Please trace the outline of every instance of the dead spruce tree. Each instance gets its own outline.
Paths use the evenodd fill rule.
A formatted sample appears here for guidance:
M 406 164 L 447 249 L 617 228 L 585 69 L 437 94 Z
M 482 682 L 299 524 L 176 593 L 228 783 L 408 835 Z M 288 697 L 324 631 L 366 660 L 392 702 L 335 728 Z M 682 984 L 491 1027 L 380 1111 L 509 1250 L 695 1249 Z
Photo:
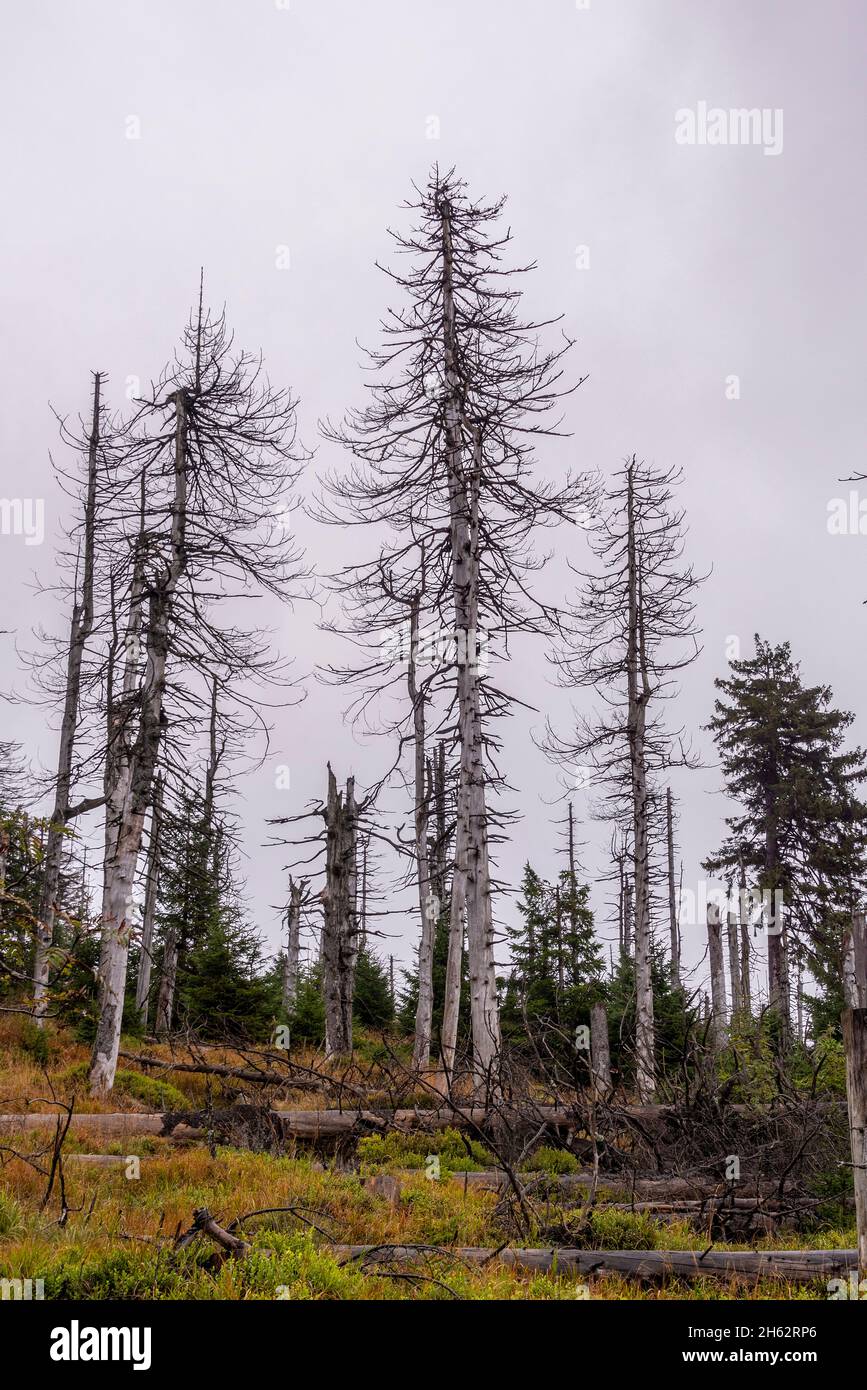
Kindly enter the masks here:
M 670 786 L 666 791 L 666 845 L 670 951 L 671 978 L 674 985 L 679 986 L 681 982 L 680 964 L 681 948 L 678 913 L 678 902 L 679 896 L 675 876 L 675 816 L 673 795 Z
M 652 840 L 664 843 L 659 775 L 672 767 L 694 765 L 680 733 L 667 731 L 658 707 L 675 693 L 675 675 L 698 655 L 693 597 L 698 581 L 691 567 L 683 565 L 683 513 L 674 509 L 673 496 L 681 476 L 678 470 L 660 471 L 632 458 L 615 474 L 598 514 L 590 519 L 591 547 L 600 562 L 600 573 L 581 574 L 582 586 L 568 626 L 568 638 L 553 658 L 562 686 L 593 689 L 603 702 L 599 713 L 578 719 L 575 734 L 563 738 L 549 731 L 549 752 L 581 768 L 607 800 L 604 817 L 628 821 L 632 859 L 633 915 L 636 1004 L 636 1083 L 641 1102 L 651 1101 L 655 1088 L 654 1005 L 652 983 Z
M 164 779 L 158 773 L 155 780 L 151 812 L 150 834 L 147 850 L 147 864 L 145 878 L 145 894 L 138 970 L 136 982 L 136 1006 L 143 1027 L 147 1029 L 150 1001 L 153 959 L 154 927 L 159 885 Z
M 352 1029 L 354 985 L 359 941 L 357 911 L 357 849 L 359 814 L 353 776 L 347 779 L 345 793 L 338 791 L 336 779 L 329 763 L 327 800 L 323 809 L 326 833 L 325 886 L 321 895 L 323 910 L 322 950 L 326 1056 L 350 1056 L 352 1051 L 353 1035 Z
M 105 480 L 112 476 L 123 441 L 121 426 L 109 420 L 103 398 L 104 373 L 94 373 L 89 428 L 76 434 L 61 420 L 61 438 L 86 459 L 83 485 L 78 479 L 70 480 L 80 496 L 81 517 L 68 536 L 74 555 L 74 572 L 69 587 L 72 603 L 68 640 L 63 650 L 56 649 L 38 671 L 48 685 L 62 687 L 62 712 L 56 774 L 53 783 L 53 806 L 46 833 L 33 966 L 33 1014 L 38 1027 L 42 1025 L 47 1010 L 50 963 L 70 823 L 78 816 L 103 804 L 101 796 L 85 796 L 74 805 L 71 798 L 78 776 L 86 774 L 87 756 L 81 754 L 80 740 L 83 691 L 90 689 L 84 663 L 88 644 L 94 632 L 98 531 L 106 495 Z
M 557 613 L 529 593 L 529 575 L 543 562 L 531 547 L 536 529 L 573 518 L 592 493 L 587 479 L 567 479 L 562 487 L 536 483 L 531 476 L 532 451 L 539 438 L 559 433 L 547 415 L 567 389 L 562 385 L 562 358 L 570 343 L 550 353 L 540 347 L 537 334 L 546 325 L 520 320 L 515 279 L 531 267 L 509 268 L 502 262 L 511 234 L 497 230 L 504 200 L 489 204 L 471 202 L 461 179 L 436 169 L 408 207 L 417 222 L 411 233 L 392 233 L 399 256 L 412 259 L 410 269 L 386 272 L 402 297 L 383 322 L 384 346 L 368 354 L 374 377 L 367 406 L 350 414 L 343 427 L 325 426 L 325 436 L 348 447 L 356 460 L 348 475 L 328 478 L 320 519 L 345 524 L 369 524 L 386 529 L 390 538 L 372 565 L 355 565 L 339 574 L 344 588 L 370 594 L 384 566 L 407 593 L 416 589 L 421 546 L 427 563 L 426 614 L 451 640 L 442 673 L 443 715 L 458 763 L 451 899 L 449 980 L 440 1045 L 447 1072 L 454 1063 L 461 950 L 465 924 L 468 947 L 473 1056 L 477 1081 L 489 1075 L 500 1047 L 490 855 L 492 819 L 488 792 L 501 781 L 491 760 L 496 748 L 490 720 L 509 711 L 511 698 L 493 683 L 488 664 L 503 658 L 507 634 L 552 632 Z
M 428 840 L 433 791 L 428 781 L 428 712 L 442 677 L 442 660 L 437 656 L 438 642 L 427 643 L 428 633 L 423 633 L 426 575 L 424 542 L 416 554 L 417 567 L 405 587 L 384 554 L 377 565 L 366 568 L 363 586 L 336 576 L 331 580 L 334 590 L 341 595 L 344 623 L 327 622 L 325 628 L 365 647 L 365 662 L 354 666 L 323 665 L 318 673 L 325 682 L 360 684 L 361 690 L 346 711 L 352 722 L 364 721 L 366 729 L 397 743 L 394 762 L 376 788 L 373 799 L 396 776 L 410 792 L 413 805 L 413 829 L 411 846 L 399 836 L 394 845 L 403 867 L 401 888 L 414 879 L 420 911 L 419 985 L 414 1054 L 417 1067 L 429 1065 L 433 1009 L 433 946 L 440 899 L 432 892 Z M 405 748 L 412 751 L 412 774 L 408 779 L 402 771 Z M 375 726 L 371 721 L 374 704 L 379 709 Z M 369 844 L 365 839 L 362 852 L 366 856 Z M 366 910 L 362 915 L 363 930 L 366 926 Z M 400 699 L 402 687 L 408 699 Z
M 301 921 L 307 895 L 307 881 L 290 876 L 289 883 L 290 896 L 286 912 L 287 940 L 286 951 L 283 960 L 282 991 L 282 1007 L 287 1018 L 291 1015 L 297 996 L 299 976 Z
M 207 704 L 214 676 L 262 677 L 269 661 L 268 645 L 262 634 L 221 622 L 214 612 L 221 601 L 265 593 L 284 600 L 293 598 L 301 560 L 285 523 L 302 457 L 295 450 L 295 402 L 289 392 L 274 390 L 264 376 L 261 360 L 234 349 L 224 318 L 204 313 L 200 294 L 198 313 L 191 317 L 178 355 L 141 406 L 133 424 L 141 439 L 128 465 L 127 511 L 118 506 L 118 524 L 128 535 L 125 591 L 116 584 L 124 649 L 119 693 L 112 687 L 108 700 L 107 802 L 98 1021 L 90 1072 L 91 1091 L 98 1095 L 111 1091 L 116 1069 L 133 913 L 133 895 L 145 820 L 152 803 L 155 774 L 168 723 L 167 692 L 175 668 L 175 702 Z M 191 671 L 205 689 L 190 695 Z M 234 700 L 246 700 L 236 688 Z

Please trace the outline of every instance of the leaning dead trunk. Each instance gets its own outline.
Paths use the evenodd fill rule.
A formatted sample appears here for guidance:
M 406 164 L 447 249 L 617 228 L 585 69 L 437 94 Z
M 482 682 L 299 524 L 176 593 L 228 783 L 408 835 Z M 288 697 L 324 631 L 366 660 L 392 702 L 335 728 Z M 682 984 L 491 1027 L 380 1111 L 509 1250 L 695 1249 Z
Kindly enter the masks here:
M 47 835 L 36 937 L 33 976 L 34 1015 L 37 1026 L 41 1026 L 46 1010 L 50 951 L 54 936 L 57 903 L 70 809 L 73 757 L 78 721 L 82 665 L 86 644 L 92 632 L 94 617 L 94 577 L 97 465 L 100 435 L 100 410 L 101 373 L 94 374 L 92 421 L 88 449 L 88 467 L 84 522 L 81 588 L 75 597 L 70 626 L 64 707 L 61 726 L 54 803 Z
M 352 1051 L 352 1013 L 357 946 L 357 929 L 354 888 L 358 815 L 354 792 L 354 777 L 347 780 L 345 796 L 338 793 L 336 780 L 329 763 L 328 768 L 328 798 L 323 813 L 326 825 L 326 884 L 322 894 L 324 917 L 322 937 L 322 951 L 324 974 L 323 987 L 325 1007 L 326 1056 L 349 1056 Z

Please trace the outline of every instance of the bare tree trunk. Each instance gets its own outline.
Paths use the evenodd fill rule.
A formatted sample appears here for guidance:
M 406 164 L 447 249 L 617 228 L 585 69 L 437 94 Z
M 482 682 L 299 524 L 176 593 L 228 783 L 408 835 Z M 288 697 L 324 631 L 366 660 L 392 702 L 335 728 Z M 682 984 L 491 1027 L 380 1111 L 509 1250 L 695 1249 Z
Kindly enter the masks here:
M 671 788 L 667 788 L 666 797 L 667 849 L 671 964 L 671 976 L 673 983 L 677 986 L 681 984 L 680 967 L 680 941 L 677 908 L 677 896 L 675 884 L 675 856 L 673 802 Z
M 740 957 L 741 1003 L 745 1014 L 751 1014 L 751 982 L 750 975 L 751 945 L 746 893 L 746 874 L 742 856 L 739 856 L 739 895 Z
M 360 947 L 362 951 L 367 949 L 367 912 L 368 890 L 368 868 L 369 836 L 365 836 L 362 845 L 361 898 L 360 918 L 359 925 Z
M 153 958 L 153 935 L 159 876 L 163 778 L 158 775 L 155 781 L 151 824 L 150 843 L 148 849 L 146 887 L 136 993 L 136 1004 L 143 1026 L 147 1028 Z
M 784 1039 L 788 1034 L 790 1025 L 788 991 L 785 975 L 785 958 L 782 925 L 775 898 L 778 851 L 776 827 L 770 809 L 767 822 L 765 851 L 766 889 L 770 892 L 774 905 L 772 912 L 766 909 L 765 918 L 768 964 L 769 1007 L 779 1015 Z
M 711 984 L 711 998 L 713 1033 L 715 1046 L 720 1049 L 726 1045 L 726 985 L 720 909 L 715 903 L 709 903 L 707 910 L 707 927 Z
M 457 693 L 460 757 L 448 975 L 451 991 L 447 991 L 448 1019 L 444 1018 L 443 1052 L 448 1071 L 453 1063 L 457 1019 L 454 1009 L 454 979 L 459 981 L 463 910 L 466 914 L 474 1068 L 478 1082 L 487 1080 L 500 1047 L 499 1010 L 496 987 L 484 763 L 477 650 L 479 638 L 478 508 L 482 469 L 481 431 L 475 426 L 469 476 L 466 469 L 463 430 L 464 389 L 460 373 L 456 326 L 450 204 L 443 198 L 440 207 L 443 266 L 443 326 L 446 460 L 450 511 L 450 543 L 457 660 Z
M 846 1006 L 852 1009 L 867 1008 L 867 915 L 863 912 L 855 912 L 850 927 L 846 932 L 843 939 L 843 989 Z
M 593 1004 L 590 1015 L 591 1053 L 593 1080 L 597 1089 L 604 1093 L 610 1092 L 612 1085 L 607 1012 L 604 1004 L 600 1001 Z
M 731 1004 L 732 1018 L 740 1013 L 743 1007 L 742 998 L 741 967 L 739 945 L 739 918 L 732 905 L 732 886 L 730 882 L 727 886 L 727 941 L 729 961 L 729 971 L 731 986 Z
M 349 1056 L 352 1051 L 352 1011 L 357 944 L 357 924 L 355 916 L 355 874 L 357 811 L 354 793 L 354 778 L 347 778 L 345 797 L 338 793 L 336 779 L 328 764 L 328 797 L 324 812 L 326 827 L 326 885 L 322 895 L 324 918 L 322 939 L 326 1038 L 326 1056 Z
M 649 862 L 648 795 L 645 741 L 646 707 L 650 694 L 644 638 L 644 623 L 641 600 L 641 577 L 636 535 L 633 472 L 631 467 L 628 473 L 628 534 L 627 538 L 628 588 L 628 657 L 627 661 L 628 725 L 634 844 L 636 1036 L 636 1084 L 641 1103 L 652 1101 L 655 1090 L 655 1060 L 654 1005 L 652 979 Z
M 843 1042 L 846 1059 L 848 1109 L 855 1194 L 859 1280 L 867 1279 L 867 914 L 856 911 L 843 942 L 843 982 L 845 1005 L 842 1017 Z
M 99 978 L 99 1015 L 90 1071 L 91 1094 L 104 1096 L 112 1090 L 117 1064 L 132 918 L 134 880 L 159 749 L 169 645 L 169 626 L 175 590 L 186 565 L 187 459 L 188 400 L 184 390 L 175 391 L 174 498 L 172 508 L 170 557 L 164 572 L 150 588 L 146 667 L 141 693 L 137 735 L 131 749 L 126 736 L 122 771 L 106 813 L 111 838 L 105 865 L 102 920 L 102 944 Z M 127 668 L 137 673 L 137 664 L 128 653 Z
M 855 1196 L 859 1280 L 867 1279 L 867 1008 L 845 1008 L 842 1017 L 843 1039 L 846 1061 L 848 1110 Z M 867 976 L 860 982 L 860 988 L 867 991 Z
M 568 852 L 570 895 L 570 929 L 574 940 L 578 925 L 577 914 L 578 905 L 577 898 L 577 876 L 574 831 L 574 822 L 573 805 L 571 800 L 568 804 Z
M 428 850 L 428 824 L 429 814 L 426 779 L 425 730 L 425 700 L 417 685 L 416 672 L 421 595 L 415 594 L 410 609 L 410 646 L 407 676 L 408 691 L 413 713 L 414 755 L 414 819 L 417 880 L 421 925 L 418 958 L 418 999 L 416 1012 L 413 1063 L 418 1070 L 428 1067 L 430 1060 L 433 1008 L 433 953 L 435 929 L 439 914 L 439 904 L 432 891 Z
M 631 957 L 633 953 L 634 919 L 634 910 L 632 882 L 627 874 L 623 882 L 623 940 L 626 957 Z
M 296 881 L 290 877 L 290 901 L 287 916 L 287 945 L 283 976 L 282 1002 L 284 1014 L 291 1014 L 296 999 L 299 973 L 301 911 L 306 884 L 304 880 Z
M 45 1014 L 51 945 L 53 941 L 57 903 L 70 807 L 73 756 L 78 720 L 83 656 L 94 622 L 94 578 L 97 463 L 100 435 L 100 411 L 101 373 L 95 373 L 94 378 L 91 431 L 89 439 L 87 485 L 85 506 L 81 588 L 75 596 L 70 626 L 64 708 L 61 726 L 54 803 L 46 843 L 37 928 L 33 975 L 34 1019 L 40 1027 Z
M 163 945 L 163 955 L 157 996 L 155 1030 L 156 1036 L 165 1036 L 171 1033 L 177 973 L 179 943 L 176 928 L 172 925 L 166 933 Z

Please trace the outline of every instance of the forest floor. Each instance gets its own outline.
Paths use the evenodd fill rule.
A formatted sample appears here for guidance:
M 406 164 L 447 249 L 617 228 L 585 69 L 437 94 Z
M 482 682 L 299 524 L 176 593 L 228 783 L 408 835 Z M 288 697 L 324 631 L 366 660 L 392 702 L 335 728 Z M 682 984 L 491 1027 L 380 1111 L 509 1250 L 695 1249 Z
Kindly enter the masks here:
M 335 1163 L 300 1144 L 281 1155 L 145 1136 L 110 1139 L 82 1132 L 66 1136 L 61 1173 L 49 1184 L 54 1120 L 44 1129 L 0 1136 L 0 1279 L 42 1279 L 46 1299 L 637 1299 L 828 1299 L 827 1281 L 801 1283 L 765 1278 L 639 1281 L 611 1273 L 589 1276 L 520 1271 L 493 1260 L 479 1268 L 448 1252 L 463 1247 L 567 1247 L 600 1250 L 697 1250 L 847 1249 L 855 1245 L 854 1224 L 814 1222 L 812 1229 L 780 1232 L 737 1244 L 717 1243 L 688 1219 L 613 1208 L 605 1203 L 628 1200 L 628 1193 L 603 1186 L 591 1211 L 579 1192 L 543 1187 L 530 1205 L 530 1220 L 518 1236 L 502 1194 L 448 1180 L 451 1172 L 495 1166 L 482 1145 L 450 1130 L 438 1133 L 362 1137 L 350 1162 Z M 51 1033 L 39 1059 L 16 1019 L 0 1024 L 0 1114 L 54 1110 L 52 1094 L 67 1103 L 76 1094 L 76 1111 L 195 1109 L 206 1102 L 208 1078 L 173 1072 L 171 1082 L 157 1080 L 125 1062 L 129 1079 L 106 1106 L 88 1101 L 82 1074 L 88 1050 L 62 1033 Z M 205 1206 L 223 1227 L 237 1221 L 252 1249 L 246 1259 L 215 1259 L 215 1246 L 201 1234 L 183 1249 L 176 1246 L 177 1234 L 190 1229 L 194 1211 Z M 434 1246 L 420 1265 L 366 1271 L 336 1246 Z M 562 1172 L 556 1151 L 544 1148 L 524 1165 L 535 1171 Z M 107 1167 L 75 1160 L 75 1154 L 109 1154 L 140 1160 Z M 396 1191 L 374 1190 L 367 1178 L 382 1173 L 400 1176 Z M 439 1181 L 428 1178 L 430 1153 L 439 1157 Z M 299 1095 L 294 1108 L 310 1107 L 310 1095 Z

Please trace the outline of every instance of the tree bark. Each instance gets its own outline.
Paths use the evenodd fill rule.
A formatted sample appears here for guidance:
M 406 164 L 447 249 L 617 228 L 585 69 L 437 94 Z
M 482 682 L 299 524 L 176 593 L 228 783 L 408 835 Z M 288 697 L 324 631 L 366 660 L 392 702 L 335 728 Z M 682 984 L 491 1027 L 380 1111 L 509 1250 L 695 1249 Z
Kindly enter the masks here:
M 328 768 L 328 797 L 324 812 L 326 827 L 326 884 L 322 895 L 324 918 L 322 937 L 326 1039 L 326 1056 L 349 1056 L 352 1051 L 352 1012 L 355 969 L 358 945 L 355 912 L 355 874 L 357 823 L 357 809 L 354 792 L 354 778 L 347 778 L 345 796 L 338 793 L 336 780 L 329 763 Z
M 604 1004 L 600 1001 L 593 1004 L 590 1014 L 591 1058 L 594 1087 L 604 1094 L 610 1092 L 612 1084 L 607 1012 Z
M 726 1045 L 726 990 L 721 918 L 720 910 L 715 903 L 709 903 L 707 910 L 707 928 L 711 982 L 711 996 L 712 1030 L 715 1047 L 720 1050 Z
M 290 901 L 287 916 L 287 946 L 284 966 L 282 1000 L 284 1014 L 288 1017 L 294 1008 L 297 992 L 299 969 L 301 912 L 306 881 L 296 881 L 290 877 Z
M 413 716 L 414 775 L 414 819 L 416 872 L 421 924 L 418 957 L 418 998 L 415 1022 L 413 1065 L 420 1070 L 428 1067 L 430 1060 L 433 1008 L 433 947 L 440 906 L 433 893 L 428 852 L 428 826 L 429 814 L 426 771 L 425 728 L 425 696 L 418 688 L 416 676 L 416 655 L 418 646 L 421 594 L 413 596 L 410 612 L 410 646 L 407 673 L 407 685 Z
M 145 898 L 136 992 L 136 1006 L 143 1025 L 147 1029 L 153 959 L 153 937 L 159 876 L 163 781 L 159 774 L 155 780 L 152 813 L 150 843 L 148 849 Z
M 78 724 L 82 665 L 86 645 L 93 628 L 97 465 L 100 436 L 101 373 L 94 374 L 91 430 L 89 440 L 81 587 L 74 600 L 70 626 L 64 707 L 61 727 L 54 804 L 47 836 L 39 908 L 33 972 L 34 1020 L 41 1027 L 46 1011 L 51 947 L 53 940 L 67 825 L 70 818 L 70 801 L 74 747 Z
M 742 1011 L 742 989 L 741 966 L 739 946 L 739 918 L 732 905 L 732 884 L 727 884 L 727 907 L 726 922 L 731 990 L 731 1006 L 732 1018 Z
M 666 789 L 666 817 L 667 841 L 669 920 L 670 931 L 671 971 L 672 982 L 677 986 L 681 984 L 680 967 L 680 941 L 677 911 L 677 898 L 675 882 L 675 857 L 673 803 L 671 788 Z
M 844 995 L 847 1007 L 852 1009 L 867 1008 L 867 914 L 860 912 L 853 913 L 851 926 L 844 935 L 843 948 L 843 975 Z
M 843 1037 L 846 1062 L 848 1108 L 855 1197 L 859 1279 L 867 1279 L 867 1008 L 846 1008 L 842 1014 Z M 867 991 L 867 975 L 858 984 Z
M 746 874 L 742 856 L 739 856 L 739 896 L 740 956 L 741 1002 L 745 1014 L 751 1014 L 751 986 L 750 971 L 751 949 L 749 921 L 746 894 Z
M 782 923 L 777 907 L 776 893 L 779 856 L 776 822 L 772 803 L 769 799 L 765 839 L 765 890 L 769 893 L 774 906 L 772 911 L 765 910 L 765 921 L 768 963 L 769 1007 L 779 1016 L 784 1040 L 788 1035 L 790 1025 L 788 991 L 785 975 L 785 965 Z

